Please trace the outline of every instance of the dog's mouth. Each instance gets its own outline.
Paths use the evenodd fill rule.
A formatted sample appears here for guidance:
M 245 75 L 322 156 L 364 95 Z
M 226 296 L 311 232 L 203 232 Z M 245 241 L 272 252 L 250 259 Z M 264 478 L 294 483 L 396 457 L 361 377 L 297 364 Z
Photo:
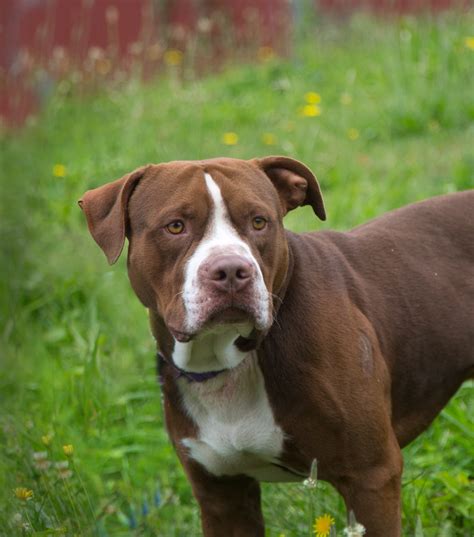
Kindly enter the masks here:
M 204 330 L 210 327 L 223 324 L 233 324 L 245 322 L 250 321 L 252 316 L 248 310 L 244 307 L 240 306 L 232 306 L 230 307 L 222 308 L 212 314 L 204 325 Z
M 186 343 L 203 334 L 218 330 L 223 326 L 235 325 L 237 327 L 246 327 L 241 335 L 243 337 L 250 333 L 255 325 L 255 317 L 252 311 L 245 305 L 240 304 L 217 308 L 209 314 L 198 330 L 191 332 L 184 331 L 168 326 L 171 333 L 176 340 L 182 343 Z M 253 328 L 248 329 L 249 325 Z

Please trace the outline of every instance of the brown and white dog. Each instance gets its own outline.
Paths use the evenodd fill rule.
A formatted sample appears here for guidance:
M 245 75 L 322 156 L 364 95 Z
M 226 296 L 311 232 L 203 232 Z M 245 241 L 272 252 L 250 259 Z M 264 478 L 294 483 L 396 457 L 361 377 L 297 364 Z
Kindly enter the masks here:
M 301 205 L 311 205 L 319 219 L 325 220 L 324 205 L 316 178 L 304 164 L 286 157 L 269 157 L 247 161 L 225 158 L 200 161 L 184 161 L 145 166 L 116 181 L 87 192 L 80 202 L 92 235 L 112 264 L 119 258 L 126 235 L 129 241 L 128 270 L 133 290 L 150 313 L 151 323 L 160 351 L 160 369 L 167 429 L 200 506 L 205 537 L 247 537 L 264 535 L 259 481 L 295 481 L 307 477 L 313 458 L 318 460 L 319 477 L 333 484 L 367 530 L 366 537 L 397 537 L 401 531 L 400 511 L 401 449 L 428 426 L 465 379 L 474 376 L 474 341 L 473 318 L 474 294 L 474 191 L 441 196 L 394 211 L 346 233 L 328 231 L 300 234 L 285 231 L 281 220 L 287 212 Z

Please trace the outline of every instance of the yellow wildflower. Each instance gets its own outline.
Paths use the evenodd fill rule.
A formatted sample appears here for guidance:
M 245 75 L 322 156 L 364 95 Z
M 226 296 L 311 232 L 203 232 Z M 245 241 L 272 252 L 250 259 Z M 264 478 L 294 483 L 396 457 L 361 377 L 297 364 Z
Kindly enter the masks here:
M 72 456 L 74 452 L 74 448 L 72 444 L 66 444 L 68 445 L 63 445 L 63 451 L 66 456 L 70 457 Z
M 314 531 L 315 537 L 328 537 L 330 533 L 331 526 L 335 523 L 334 518 L 327 514 L 324 514 L 316 519 L 313 527 Z
M 345 92 L 341 94 L 340 99 L 340 103 L 343 105 L 348 106 L 352 104 L 352 98 L 351 94 Z
M 53 174 L 55 177 L 59 177 L 62 178 L 66 176 L 66 167 L 62 164 L 55 164 L 53 167 Z
M 464 39 L 464 43 L 465 47 L 470 49 L 473 50 L 474 50 L 474 36 L 469 36 Z
M 305 95 L 305 99 L 308 104 L 319 104 L 321 101 L 321 96 L 319 93 L 315 92 L 307 92 Z
M 51 442 L 52 438 L 52 435 L 50 434 L 48 434 L 41 436 L 41 438 L 42 443 L 46 446 L 49 446 Z
M 358 129 L 354 128 L 349 128 L 347 131 L 347 135 L 350 140 L 353 141 L 357 140 L 360 136 Z
M 262 141 L 264 144 L 269 146 L 276 145 L 277 141 L 277 140 L 274 134 L 270 133 L 264 133 L 262 136 Z
M 269 46 L 263 46 L 258 49 L 257 54 L 258 60 L 263 63 L 272 60 L 275 56 L 275 52 L 273 48 Z
M 183 54 L 180 50 L 174 49 L 168 49 L 164 54 L 164 60 L 167 65 L 172 66 L 177 66 L 181 64 L 183 60 Z
M 22 501 L 28 501 L 33 498 L 33 494 L 34 495 L 32 490 L 25 487 L 18 487 L 14 489 L 14 493 L 17 499 L 21 500 Z
M 301 110 L 301 115 L 305 116 L 306 117 L 316 117 L 321 115 L 321 108 L 316 104 L 306 104 Z
M 223 136 L 222 140 L 225 145 L 235 145 L 237 144 L 239 139 L 237 134 L 234 132 L 225 132 Z

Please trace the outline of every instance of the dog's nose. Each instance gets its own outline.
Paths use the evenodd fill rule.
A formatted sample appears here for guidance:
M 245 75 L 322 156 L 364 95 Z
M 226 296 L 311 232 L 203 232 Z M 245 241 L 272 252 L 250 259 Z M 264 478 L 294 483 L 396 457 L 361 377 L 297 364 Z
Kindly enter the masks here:
M 212 260 L 209 265 L 207 274 L 209 282 L 218 289 L 225 292 L 238 292 L 244 289 L 251 281 L 254 274 L 254 269 L 252 264 L 242 256 L 231 254 L 227 255 L 220 255 Z

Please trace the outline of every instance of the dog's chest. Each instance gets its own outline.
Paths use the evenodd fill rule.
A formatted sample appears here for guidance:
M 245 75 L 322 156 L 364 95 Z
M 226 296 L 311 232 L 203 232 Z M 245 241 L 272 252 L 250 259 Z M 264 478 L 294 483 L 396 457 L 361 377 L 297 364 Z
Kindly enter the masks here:
M 295 478 L 277 466 L 283 450 L 284 434 L 276 422 L 268 399 L 262 374 L 255 356 L 250 355 L 247 359 L 235 369 L 202 384 L 182 382 L 180 386 L 185 409 L 197 426 L 197 437 L 183 439 L 183 443 L 189 450 L 189 455 L 200 463 L 211 473 L 218 476 L 227 475 L 245 474 L 263 481 L 279 481 Z

